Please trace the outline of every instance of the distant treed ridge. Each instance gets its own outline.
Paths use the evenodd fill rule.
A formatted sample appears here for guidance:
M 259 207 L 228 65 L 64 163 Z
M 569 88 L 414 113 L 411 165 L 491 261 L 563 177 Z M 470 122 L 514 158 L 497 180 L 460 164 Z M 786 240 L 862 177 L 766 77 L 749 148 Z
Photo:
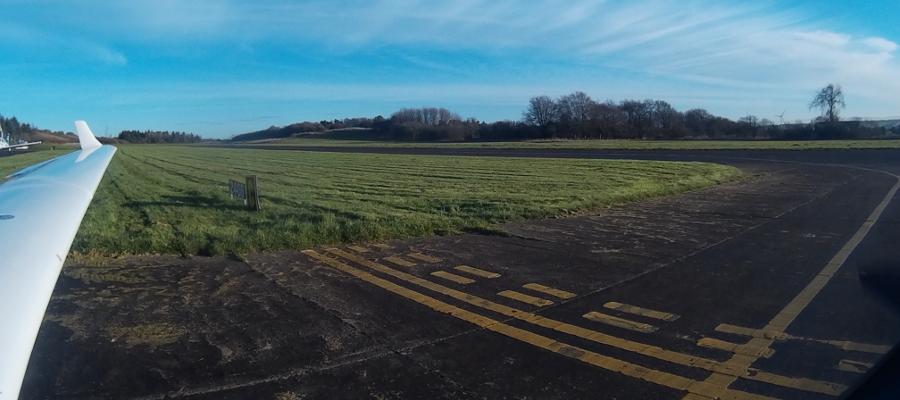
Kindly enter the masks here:
M 316 122 L 305 122 L 238 135 L 232 141 L 249 141 L 315 134 L 346 128 L 369 128 L 369 134 L 345 135 L 370 140 L 432 141 L 500 141 L 546 139 L 629 139 L 670 140 L 674 139 L 797 140 L 858 139 L 897 137 L 900 133 L 900 121 L 864 121 L 860 120 L 838 121 L 819 118 L 808 123 L 800 121 L 785 122 L 749 115 L 735 121 L 715 115 L 699 107 L 682 113 L 665 101 L 651 99 L 596 102 L 583 92 L 579 91 L 554 99 L 548 96 L 536 96 L 531 98 L 519 121 L 506 120 L 488 123 L 473 118 L 463 119 L 457 114 L 444 108 L 402 108 L 389 117 L 361 118 Z
M 119 133 L 117 139 L 131 143 L 153 144 L 164 143 L 195 143 L 203 141 L 201 136 L 192 133 L 160 131 L 145 131 L 127 130 Z

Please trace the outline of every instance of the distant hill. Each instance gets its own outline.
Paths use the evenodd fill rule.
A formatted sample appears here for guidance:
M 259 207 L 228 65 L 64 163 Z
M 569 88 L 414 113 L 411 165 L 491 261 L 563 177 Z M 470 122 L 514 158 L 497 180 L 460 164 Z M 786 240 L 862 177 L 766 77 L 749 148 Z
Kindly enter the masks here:
M 325 127 L 318 123 L 302 122 L 281 127 L 271 126 L 267 129 L 258 131 L 241 134 L 234 136 L 231 140 L 235 142 L 242 142 L 286 138 L 296 134 L 319 132 L 325 131 Z
M 18 121 L 16 117 L 5 118 L 0 114 L 0 123 L 4 136 L 9 135 L 13 144 L 21 140 L 30 142 L 41 141 L 45 143 L 56 144 L 73 143 L 77 142 L 77 138 L 72 132 L 52 131 L 38 128 L 28 123 L 22 123 Z

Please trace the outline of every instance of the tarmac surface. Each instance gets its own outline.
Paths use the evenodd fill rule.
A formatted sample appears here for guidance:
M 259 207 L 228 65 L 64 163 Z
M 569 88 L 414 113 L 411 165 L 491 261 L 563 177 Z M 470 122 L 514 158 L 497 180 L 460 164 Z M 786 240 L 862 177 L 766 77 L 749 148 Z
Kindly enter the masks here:
M 339 149 L 339 151 L 537 157 L 623 158 L 717 162 L 741 167 L 748 179 L 684 194 L 607 209 L 588 216 L 518 222 L 502 225 L 508 236 L 467 234 L 252 255 L 243 259 L 139 257 L 68 267 L 60 278 L 36 344 L 21 398 L 198 399 L 716 399 L 834 399 L 851 392 L 900 339 L 899 303 L 877 290 L 896 277 L 900 262 L 900 201 L 894 198 L 900 183 L 900 151 L 616 151 L 376 149 Z

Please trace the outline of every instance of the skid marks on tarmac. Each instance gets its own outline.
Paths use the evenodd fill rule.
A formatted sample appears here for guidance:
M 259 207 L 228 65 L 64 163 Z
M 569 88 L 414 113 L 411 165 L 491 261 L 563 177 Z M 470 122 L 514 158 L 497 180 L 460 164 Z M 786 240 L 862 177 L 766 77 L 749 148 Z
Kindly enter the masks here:
M 700 339 L 695 345 L 719 350 L 725 362 L 650 345 L 623 337 L 621 328 L 649 335 L 681 316 L 673 313 L 615 302 L 605 302 L 605 314 L 595 310 L 586 310 L 581 321 L 561 321 L 537 315 L 542 309 L 577 298 L 578 294 L 534 282 L 514 288 L 499 273 L 469 265 L 456 265 L 450 260 L 429 255 L 423 250 L 403 254 L 381 245 L 373 245 L 381 250 L 353 252 L 338 248 L 303 251 L 311 260 L 334 268 L 400 296 L 491 331 L 587 364 L 655 384 L 687 392 L 687 398 L 710 399 L 717 397 L 739 399 L 764 399 L 772 397 L 731 388 L 732 384 L 739 379 L 832 396 L 839 396 L 848 388 L 845 384 L 774 374 L 751 367 L 755 359 L 773 357 L 775 352 L 766 344 L 775 339 L 783 340 L 794 338 L 782 332 L 768 332 L 722 324 L 711 335 L 722 334 L 750 337 L 744 344 L 707 337 Z M 883 353 L 885 346 L 802 338 L 838 346 L 847 351 Z M 866 371 L 871 363 L 844 359 L 835 362 L 838 370 L 854 373 Z M 706 380 L 695 380 L 679 374 L 677 368 L 669 367 L 666 363 L 703 370 L 711 374 Z M 585 339 L 592 345 L 580 347 L 542 334 L 539 328 L 548 329 L 572 338 Z M 638 355 L 633 359 L 618 359 L 604 354 L 605 345 Z M 498 316 L 525 322 L 534 328 L 523 328 L 504 322 Z M 639 364 L 647 357 L 666 362 L 652 367 Z M 757 337 L 769 337 L 761 346 Z M 405 255 L 406 265 L 395 262 Z M 402 268 L 387 265 L 383 260 Z M 849 375 L 847 381 L 855 379 Z

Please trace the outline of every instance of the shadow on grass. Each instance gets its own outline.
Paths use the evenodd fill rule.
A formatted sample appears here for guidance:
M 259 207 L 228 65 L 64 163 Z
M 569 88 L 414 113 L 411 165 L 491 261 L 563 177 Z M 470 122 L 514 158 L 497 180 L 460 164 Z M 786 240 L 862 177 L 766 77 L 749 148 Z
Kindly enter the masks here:
M 235 199 L 232 201 L 224 201 L 220 198 L 204 196 L 163 196 L 163 201 L 138 201 L 125 203 L 124 206 L 131 208 L 137 208 L 155 206 L 188 207 L 197 208 L 210 208 L 232 210 L 243 210 L 247 208 L 241 199 Z

